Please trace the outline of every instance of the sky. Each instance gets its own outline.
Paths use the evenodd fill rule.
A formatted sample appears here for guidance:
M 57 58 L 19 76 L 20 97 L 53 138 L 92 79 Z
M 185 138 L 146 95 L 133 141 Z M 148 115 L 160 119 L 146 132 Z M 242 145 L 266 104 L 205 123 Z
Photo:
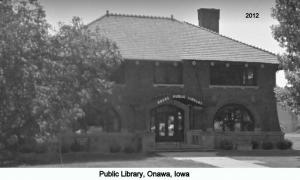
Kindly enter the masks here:
M 57 28 L 58 22 L 70 23 L 73 16 L 77 16 L 81 17 L 84 23 L 88 23 L 104 15 L 107 10 L 111 13 L 130 14 L 160 16 L 169 17 L 173 15 L 175 19 L 188 22 L 193 24 L 198 25 L 197 9 L 202 8 L 213 8 L 220 9 L 220 34 L 227 36 L 245 43 L 259 47 L 277 54 L 284 52 L 272 35 L 271 26 L 279 23 L 271 17 L 271 8 L 275 6 L 275 0 L 40 0 L 41 5 L 43 6 L 46 12 L 46 18 L 50 24 Z M 278 86 L 284 86 L 286 82 L 283 71 L 277 73 L 276 82 Z M 245 13 L 259 13 L 259 18 L 245 18 Z

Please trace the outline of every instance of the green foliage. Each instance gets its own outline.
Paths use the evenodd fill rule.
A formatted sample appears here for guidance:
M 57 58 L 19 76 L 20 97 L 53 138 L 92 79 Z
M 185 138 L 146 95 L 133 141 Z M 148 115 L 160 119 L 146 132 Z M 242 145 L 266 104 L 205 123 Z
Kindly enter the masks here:
M 14 146 L 19 143 L 20 139 L 28 138 L 34 136 L 38 131 L 38 126 L 33 113 L 33 100 L 36 94 L 36 83 L 39 79 L 40 62 L 42 61 L 44 55 L 47 51 L 48 46 L 45 40 L 49 37 L 47 32 L 48 26 L 45 20 L 45 13 L 39 4 L 36 0 L 14 0 L 3 0 L 0 4 L 0 78 L 0 141 L 4 143 L 9 147 Z
M 50 48 L 51 60 L 45 64 L 45 68 L 41 76 L 45 79 L 38 87 L 38 91 L 36 101 L 36 111 L 39 116 L 39 122 L 43 125 L 43 132 L 48 132 L 49 134 L 58 133 L 70 127 L 85 116 L 83 108 L 94 99 L 100 98 L 109 93 L 113 84 L 109 79 L 112 73 L 120 64 L 122 59 L 117 49 L 116 45 L 107 39 L 101 36 L 96 32 L 93 34 L 85 28 L 80 19 L 75 17 L 70 25 L 61 25 L 57 34 L 50 38 L 51 50 Z
M 282 150 L 291 149 L 292 148 L 292 144 L 293 144 L 291 141 L 287 140 L 283 140 L 279 142 L 276 144 L 276 146 L 277 148 Z
M 233 147 L 233 142 L 229 140 L 222 140 L 220 143 L 220 148 L 224 150 L 232 150 L 234 146 Z
M 274 147 L 273 143 L 268 141 L 264 141 L 263 143 L 262 141 L 262 149 L 266 150 L 270 150 L 274 148 Z
M 2 0 L 0 3 L 0 40 L 0 141 L 12 149 L 16 149 L 22 139 L 41 138 L 56 139 L 60 133 L 69 128 L 76 122 L 86 116 L 83 109 L 92 99 L 101 98 L 110 93 L 113 83 L 110 79 L 112 73 L 118 68 L 121 63 L 122 59 L 117 47 L 114 43 L 102 36 L 97 32 L 90 32 L 79 18 L 75 17 L 70 25 L 62 24 L 57 32 L 53 36 L 48 33 L 49 26 L 45 19 L 45 12 L 36 0 Z
M 124 147 L 123 151 L 126 153 L 134 153 L 135 151 L 135 149 L 133 145 L 131 144 L 126 144 Z
M 279 21 L 279 25 L 274 25 L 272 28 L 274 37 L 287 52 L 279 57 L 281 67 L 285 71 L 285 75 L 288 82 L 288 86 L 281 88 L 276 88 L 275 90 L 277 98 L 279 99 L 282 105 L 290 109 L 295 113 L 299 114 L 300 110 L 300 72 L 300 23 L 300 12 L 299 10 L 300 6 L 300 2 L 297 0 L 276 0 L 276 5 L 273 9 L 272 16 Z
M 259 144 L 260 146 L 259 142 L 255 141 L 253 141 L 251 142 L 252 146 L 252 149 L 259 149 Z
M 119 144 L 115 143 L 110 146 L 110 151 L 111 153 L 115 153 L 120 152 L 122 148 Z
M 77 140 L 76 140 L 71 144 L 70 149 L 72 152 L 79 152 L 84 150 L 84 147 L 83 146 L 79 144 Z

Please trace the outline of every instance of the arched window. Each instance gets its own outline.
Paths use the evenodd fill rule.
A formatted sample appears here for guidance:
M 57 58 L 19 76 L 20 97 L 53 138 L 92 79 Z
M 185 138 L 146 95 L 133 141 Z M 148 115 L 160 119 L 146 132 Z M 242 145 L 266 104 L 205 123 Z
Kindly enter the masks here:
M 214 127 L 215 131 L 254 131 L 254 121 L 251 114 L 250 113 L 246 108 L 240 105 L 233 104 L 229 104 L 229 105 L 224 106 L 218 110 L 214 118 Z

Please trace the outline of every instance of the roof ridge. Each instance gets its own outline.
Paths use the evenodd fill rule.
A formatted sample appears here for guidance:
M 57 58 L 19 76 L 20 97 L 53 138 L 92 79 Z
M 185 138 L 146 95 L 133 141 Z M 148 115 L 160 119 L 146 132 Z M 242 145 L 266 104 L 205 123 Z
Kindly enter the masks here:
M 105 12 L 107 13 L 103 15 L 99 18 L 98 18 L 95 20 L 87 24 L 86 26 L 89 26 L 94 23 L 104 18 L 105 17 L 114 16 L 131 17 L 141 18 L 158 19 L 164 19 L 176 21 L 180 22 L 182 22 L 176 19 L 175 19 L 173 15 L 170 16 L 172 17 L 158 16 L 145 15 L 129 14 L 115 13 L 111 13 L 108 11 Z
M 183 22 L 187 24 L 195 27 L 198 28 L 202 29 L 209 32 L 220 36 L 231 40 L 239 43 L 250 47 L 255 49 L 263 51 L 272 55 L 278 56 L 276 54 L 260 47 L 259 47 L 246 43 L 232 38 L 218 33 L 206 28 L 201 26 L 197 26 L 188 22 L 184 21 Z
M 171 17 L 159 16 L 143 15 L 134 14 L 130 14 L 114 13 L 110 13 L 110 12 L 105 15 L 107 16 L 116 16 L 131 17 L 144 18 L 159 19 L 167 19 L 172 20 L 175 19 Z

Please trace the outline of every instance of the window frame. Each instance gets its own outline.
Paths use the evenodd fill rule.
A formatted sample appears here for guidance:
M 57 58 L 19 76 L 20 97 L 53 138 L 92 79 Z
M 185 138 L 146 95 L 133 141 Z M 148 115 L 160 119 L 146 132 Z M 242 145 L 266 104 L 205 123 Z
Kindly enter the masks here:
M 175 61 L 170 62 L 162 61 L 158 62 L 155 62 L 153 68 L 153 85 L 156 86 L 177 86 L 182 87 L 183 85 L 183 63 L 181 62 Z M 158 80 L 157 75 L 159 69 L 157 68 L 162 68 L 160 69 L 163 73 L 161 74 L 166 77 L 159 77 L 166 80 L 160 81 L 162 80 Z M 176 72 L 175 76 L 178 76 L 176 80 L 178 82 L 172 82 L 172 78 L 174 78 L 174 70 L 176 71 Z M 178 65 L 175 65 L 176 64 Z M 162 69 L 163 68 L 165 69 Z
M 249 65 L 234 63 L 230 63 L 228 68 L 227 63 L 214 63 L 214 65 L 210 65 L 209 68 L 209 77 L 210 87 L 252 87 L 257 88 L 258 86 L 258 70 L 257 66 L 253 64 Z M 249 77 L 251 70 L 254 78 L 250 79 L 246 77 Z M 220 80 L 216 78 L 221 77 L 225 79 Z M 235 82 L 231 80 L 236 79 L 238 80 Z M 237 69 L 233 72 L 232 69 Z M 223 71 L 219 69 L 224 68 Z M 249 82 L 254 81 L 251 83 Z
M 214 117 L 213 123 L 214 131 L 219 132 L 254 132 L 255 130 L 255 126 L 256 122 L 253 116 L 249 110 L 245 107 L 243 105 L 237 104 L 227 104 L 218 109 Z M 240 119 L 237 118 L 237 114 L 239 111 Z M 223 120 L 218 118 L 223 117 Z M 246 119 L 249 118 L 248 120 Z

